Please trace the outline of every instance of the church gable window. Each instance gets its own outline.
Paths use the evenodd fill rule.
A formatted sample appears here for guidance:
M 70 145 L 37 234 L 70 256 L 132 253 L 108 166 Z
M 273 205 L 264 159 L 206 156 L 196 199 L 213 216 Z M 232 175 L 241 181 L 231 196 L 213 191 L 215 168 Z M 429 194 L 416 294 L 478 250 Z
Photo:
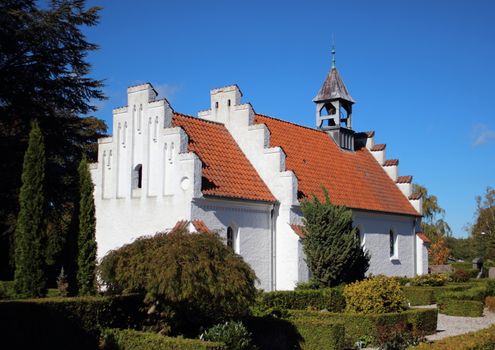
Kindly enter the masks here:
M 390 257 L 392 258 L 396 258 L 397 256 L 397 236 L 393 230 L 390 230 L 389 233 L 389 237 L 390 253 Z
M 134 169 L 133 173 L 132 186 L 133 189 L 141 189 L 142 187 L 142 165 L 140 164 L 138 164 Z

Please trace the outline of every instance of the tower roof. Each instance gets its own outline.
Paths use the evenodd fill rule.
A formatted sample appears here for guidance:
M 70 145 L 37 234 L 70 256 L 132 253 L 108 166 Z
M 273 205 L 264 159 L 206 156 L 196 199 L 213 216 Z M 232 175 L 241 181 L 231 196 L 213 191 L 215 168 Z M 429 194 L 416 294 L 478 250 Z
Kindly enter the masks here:
M 320 102 L 339 99 L 345 100 L 353 103 L 355 102 L 352 98 L 347 89 L 335 66 L 333 66 L 327 76 L 320 90 L 317 95 L 313 100 L 315 102 Z

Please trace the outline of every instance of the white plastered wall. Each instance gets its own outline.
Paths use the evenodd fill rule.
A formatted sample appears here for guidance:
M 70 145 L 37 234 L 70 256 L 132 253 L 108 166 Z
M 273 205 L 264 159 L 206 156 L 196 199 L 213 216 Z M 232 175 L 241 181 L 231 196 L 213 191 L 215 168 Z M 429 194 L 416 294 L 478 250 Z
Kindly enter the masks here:
M 257 287 L 267 291 L 273 290 L 273 274 L 272 269 L 273 265 L 272 256 L 271 216 L 272 204 L 257 202 L 248 202 L 229 200 L 215 199 L 211 197 L 193 200 L 192 211 L 192 217 L 203 221 L 209 229 L 215 231 L 226 241 L 226 233 L 229 226 L 233 228 L 237 240 L 236 251 L 254 270 L 259 280 Z
M 416 237 L 416 248 L 417 274 L 420 275 L 427 274 L 428 272 L 428 254 L 427 245 L 417 234 Z
M 92 179 L 95 185 L 96 227 L 96 237 L 98 245 L 98 257 L 102 257 L 110 250 L 131 242 L 138 237 L 172 228 L 179 219 L 191 219 L 191 198 L 201 196 L 201 162 L 195 154 L 187 152 L 188 137 L 182 129 L 171 127 L 172 110 L 166 100 L 155 100 L 156 94 L 150 83 L 128 88 L 128 106 L 115 109 L 113 115 L 114 136 L 98 140 L 98 162 L 91 166 Z M 141 188 L 137 188 L 136 181 L 137 177 L 135 169 L 138 164 L 142 165 L 142 179 Z

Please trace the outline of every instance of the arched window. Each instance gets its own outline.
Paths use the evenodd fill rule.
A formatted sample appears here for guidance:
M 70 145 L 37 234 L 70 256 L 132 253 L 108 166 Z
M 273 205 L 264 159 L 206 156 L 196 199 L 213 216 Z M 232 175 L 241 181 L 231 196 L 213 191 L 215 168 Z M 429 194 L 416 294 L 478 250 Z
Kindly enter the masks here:
M 132 186 L 135 190 L 136 188 L 138 189 L 142 188 L 142 166 L 143 165 L 139 164 L 134 168 L 133 177 L 133 186 Z
M 393 230 L 390 230 L 389 233 L 390 254 L 390 257 L 392 257 L 396 256 L 396 236 Z
M 229 226 L 227 229 L 227 246 L 233 249 L 234 249 L 234 233 L 233 229 Z

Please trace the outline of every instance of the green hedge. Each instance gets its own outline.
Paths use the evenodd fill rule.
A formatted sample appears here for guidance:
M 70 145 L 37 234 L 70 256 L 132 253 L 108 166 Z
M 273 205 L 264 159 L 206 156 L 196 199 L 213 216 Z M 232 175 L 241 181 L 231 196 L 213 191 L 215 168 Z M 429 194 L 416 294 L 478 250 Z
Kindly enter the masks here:
M 436 341 L 431 344 L 424 343 L 411 349 L 418 350 L 453 350 L 451 349 L 460 350 L 495 350 L 495 324 L 489 328 L 479 331 L 451 337 Z
M 334 349 L 338 350 L 344 348 L 345 334 L 343 323 L 332 320 L 318 319 L 307 317 L 294 319 L 290 320 L 267 316 L 263 317 L 250 317 L 242 321 L 252 335 L 253 343 L 261 350 L 275 350 L 298 349 L 306 350 L 329 349 Z
M 388 333 L 391 333 L 400 325 L 411 332 L 416 335 L 422 335 L 433 334 L 437 328 L 437 321 L 438 313 L 437 309 L 413 309 L 398 313 L 378 314 L 361 314 L 339 313 L 321 312 L 298 310 L 289 310 L 290 319 L 305 319 L 310 318 L 322 320 L 330 320 L 344 323 L 346 338 L 346 345 L 352 345 L 361 338 L 365 337 L 371 340 L 374 345 L 378 345 L 378 340 Z
M 437 301 L 441 304 L 444 299 L 457 300 L 468 300 L 483 301 L 487 294 L 487 288 L 484 286 L 480 286 L 478 287 L 474 287 L 467 290 L 462 291 L 458 291 L 446 292 L 439 296 Z
M 459 284 L 457 285 L 450 285 L 437 287 L 417 286 L 409 286 L 403 287 L 404 292 L 408 301 L 412 306 L 423 305 L 429 305 L 437 303 L 437 298 L 444 293 L 449 292 L 467 290 L 473 286 L 469 284 Z
M 6 344 L 14 344 L 16 348 L 75 349 L 96 349 L 98 344 L 98 337 L 102 328 L 124 328 L 133 327 L 135 322 L 140 322 L 141 315 L 138 310 L 143 297 L 134 295 L 122 297 L 91 297 L 31 299 L 7 301 L 0 301 L 0 328 L 2 332 L 2 342 Z
M 144 332 L 128 329 L 124 330 L 114 329 L 104 329 L 102 336 L 102 343 L 101 350 L 147 350 L 151 349 L 156 350 L 226 350 L 226 346 L 222 343 L 204 341 L 196 339 L 187 339 L 162 336 L 155 333 Z
M 14 299 L 16 295 L 14 287 L 14 281 L 0 281 L 0 300 L 3 299 Z
M 483 310 L 484 306 L 483 302 L 474 300 L 463 300 L 443 299 L 439 305 L 440 312 L 443 314 L 453 316 L 479 317 L 483 316 Z
M 297 309 L 311 309 L 320 310 L 325 309 L 334 312 L 339 312 L 345 309 L 345 300 L 343 296 L 341 288 L 325 288 L 327 289 L 313 290 L 278 291 L 263 293 L 257 298 L 257 303 L 260 308 L 270 308 Z

